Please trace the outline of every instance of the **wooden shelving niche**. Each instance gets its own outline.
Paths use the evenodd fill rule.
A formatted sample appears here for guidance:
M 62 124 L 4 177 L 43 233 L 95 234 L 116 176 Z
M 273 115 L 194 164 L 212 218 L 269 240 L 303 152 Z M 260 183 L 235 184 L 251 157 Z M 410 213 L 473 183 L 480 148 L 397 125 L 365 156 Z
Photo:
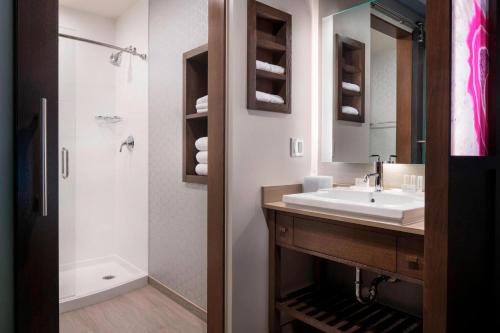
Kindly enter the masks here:
M 197 150 L 195 146 L 196 139 L 208 136 L 208 120 L 209 116 L 208 112 L 204 113 L 197 113 L 196 106 L 197 99 L 208 94 L 208 45 L 206 44 L 183 54 L 183 68 L 184 72 L 183 99 L 183 181 L 191 183 L 207 184 L 208 180 L 208 176 L 201 176 L 196 174 L 195 169 L 197 163 L 196 158 Z
M 291 113 L 291 41 L 292 15 L 253 0 L 248 0 L 248 40 L 247 69 L 248 73 L 247 80 L 247 109 L 285 113 Z M 256 90 L 269 94 L 280 96 L 283 100 L 283 104 L 266 102 L 257 100 L 256 95 Z M 284 74 L 263 70 L 257 69 L 256 60 L 284 68 Z
M 338 98 L 337 119 L 347 121 L 365 123 L 365 44 L 356 40 L 336 34 L 337 55 L 338 65 L 337 71 L 338 75 L 337 80 L 337 94 Z M 361 88 L 359 92 L 343 88 L 342 82 L 355 84 Z M 349 114 L 342 112 L 342 106 L 349 106 L 354 108 L 358 111 L 357 115 L 353 114 Z

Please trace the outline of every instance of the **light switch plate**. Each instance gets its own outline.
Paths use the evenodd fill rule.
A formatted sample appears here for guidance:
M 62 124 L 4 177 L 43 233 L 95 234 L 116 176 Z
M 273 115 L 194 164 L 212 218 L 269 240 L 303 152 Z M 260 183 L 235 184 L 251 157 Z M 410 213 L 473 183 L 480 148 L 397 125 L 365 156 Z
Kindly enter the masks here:
M 300 138 L 291 138 L 290 141 L 290 156 L 293 157 L 303 157 L 304 155 L 304 139 Z

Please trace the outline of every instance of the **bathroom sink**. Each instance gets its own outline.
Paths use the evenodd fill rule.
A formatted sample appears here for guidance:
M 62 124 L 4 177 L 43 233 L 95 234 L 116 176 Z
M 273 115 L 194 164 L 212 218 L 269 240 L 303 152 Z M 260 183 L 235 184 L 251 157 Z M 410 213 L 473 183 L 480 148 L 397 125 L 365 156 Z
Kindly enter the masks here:
M 371 192 L 347 188 L 336 188 L 331 190 L 321 190 L 317 192 L 295 194 L 283 196 L 283 202 L 288 206 L 302 206 L 315 208 L 353 217 L 361 217 L 374 218 L 378 220 L 405 225 L 421 222 L 424 220 L 424 195 L 415 193 L 407 193 L 395 190 L 379 192 Z

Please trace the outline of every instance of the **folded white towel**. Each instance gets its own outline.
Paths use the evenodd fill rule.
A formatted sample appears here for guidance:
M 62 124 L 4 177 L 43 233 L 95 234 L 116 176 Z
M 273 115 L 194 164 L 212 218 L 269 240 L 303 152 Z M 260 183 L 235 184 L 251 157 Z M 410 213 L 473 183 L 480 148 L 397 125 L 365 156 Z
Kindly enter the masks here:
M 197 175 L 201 175 L 205 176 L 208 175 L 208 164 L 197 164 L 195 168 L 195 171 Z
M 197 162 L 203 164 L 207 164 L 208 162 L 208 151 L 201 151 L 196 154 L 196 158 Z
M 204 113 L 208 112 L 208 108 L 205 108 L 201 109 L 197 109 L 197 113 Z
M 208 95 L 206 95 L 197 99 L 196 104 L 207 103 L 208 103 Z
M 350 106 L 342 106 L 342 113 L 352 115 L 359 115 L 359 111 L 355 108 Z
M 200 103 L 196 104 L 196 109 L 204 109 L 208 108 L 208 103 Z
M 271 71 L 270 65 L 269 63 L 257 60 L 256 61 L 256 69 L 258 70 Z
M 256 98 L 258 101 L 276 104 L 284 104 L 284 100 L 281 96 L 277 95 L 270 94 L 259 91 L 256 91 Z
M 208 149 L 208 137 L 201 137 L 195 141 L 195 147 L 200 151 L 207 151 Z
M 351 83 L 346 82 L 342 82 L 342 88 L 351 91 L 360 92 L 361 90 L 359 85 Z
M 256 61 L 256 69 L 261 70 L 262 70 L 278 74 L 284 74 L 285 72 L 285 68 L 281 66 L 272 64 L 265 62 L 257 60 Z

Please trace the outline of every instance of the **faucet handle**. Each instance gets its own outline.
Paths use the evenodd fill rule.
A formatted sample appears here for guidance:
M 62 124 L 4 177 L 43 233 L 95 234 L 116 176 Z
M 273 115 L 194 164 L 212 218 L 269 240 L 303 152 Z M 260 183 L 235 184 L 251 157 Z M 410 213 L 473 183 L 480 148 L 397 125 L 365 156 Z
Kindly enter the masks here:
M 377 162 L 380 162 L 381 161 L 380 156 L 381 155 L 375 154 L 369 156 L 372 157 L 377 157 Z
M 122 152 L 123 147 L 126 146 L 130 152 L 131 151 L 132 151 L 135 145 L 135 141 L 133 136 L 131 135 L 121 144 L 119 152 Z
M 393 154 L 389 156 L 388 163 L 393 164 L 395 164 L 396 163 L 397 155 Z

